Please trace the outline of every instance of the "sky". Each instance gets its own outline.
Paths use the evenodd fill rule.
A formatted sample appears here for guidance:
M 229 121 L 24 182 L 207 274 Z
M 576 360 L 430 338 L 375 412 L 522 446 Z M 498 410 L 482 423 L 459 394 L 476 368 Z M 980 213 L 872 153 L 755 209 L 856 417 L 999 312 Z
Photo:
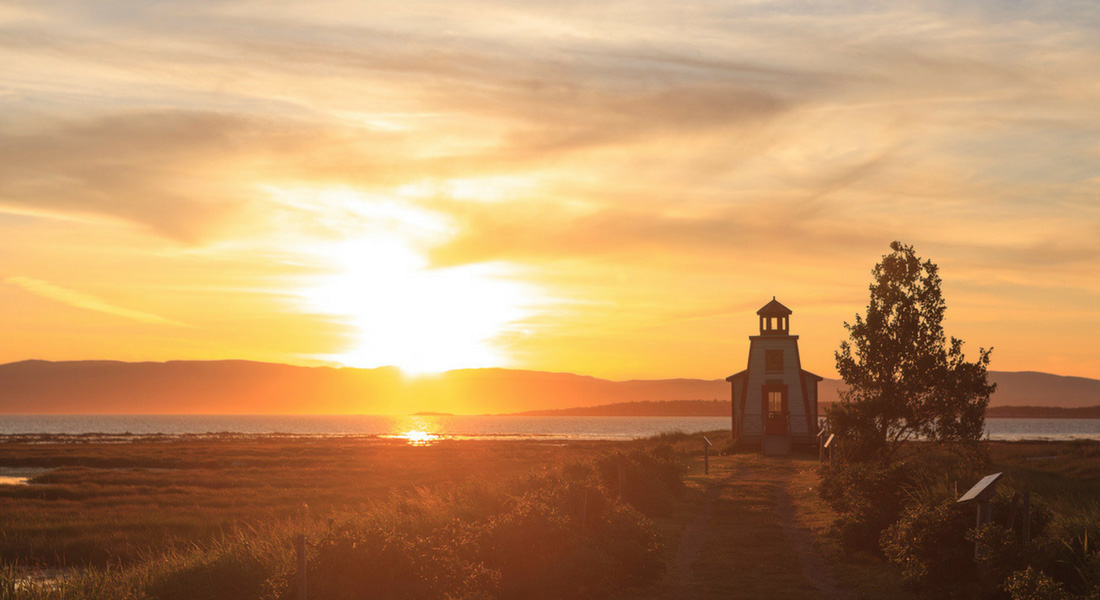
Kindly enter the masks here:
M 235 358 L 307 365 L 398 366 L 410 373 L 493 366 L 579 373 L 614 379 L 682 377 L 720 378 L 743 369 L 758 310 L 774 296 L 791 309 L 804 369 L 835 378 L 833 353 L 846 335 L 843 324 L 866 309 L 872 268 L 898 239 L 939 265 L 947 307 L 946 333 L 963 339 L 971 357 L 992 345 L 992 370 L 1028 370 L 1100 378 L 1100 6 L 1095 2 L 861 2 L 483 1 L 403 2 L 67 1 L 0 2 L 0 360 L 150 360 Z

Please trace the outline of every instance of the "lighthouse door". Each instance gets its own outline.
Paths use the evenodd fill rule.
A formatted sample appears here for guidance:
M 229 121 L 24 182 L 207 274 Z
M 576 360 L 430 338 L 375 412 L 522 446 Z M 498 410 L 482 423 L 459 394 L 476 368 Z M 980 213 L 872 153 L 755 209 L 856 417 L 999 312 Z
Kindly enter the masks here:
M 762 392 L 762 412 L 765 417 L 765 434 L 770 435 L 786 435 L 788 431 L 788 416 L 787 385 L 764 385 Z

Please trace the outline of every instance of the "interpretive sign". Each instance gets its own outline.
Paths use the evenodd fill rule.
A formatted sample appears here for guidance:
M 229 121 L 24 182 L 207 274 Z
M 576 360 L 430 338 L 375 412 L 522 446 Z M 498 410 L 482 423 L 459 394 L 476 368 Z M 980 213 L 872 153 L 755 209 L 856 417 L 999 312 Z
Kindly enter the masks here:
M 994 490 L 993 485 L 1003 474 L 1001 472 L 985 476 L 956 501 L 959 503 L 974 501 L 983 502 L 988 500 L 992 495 Z

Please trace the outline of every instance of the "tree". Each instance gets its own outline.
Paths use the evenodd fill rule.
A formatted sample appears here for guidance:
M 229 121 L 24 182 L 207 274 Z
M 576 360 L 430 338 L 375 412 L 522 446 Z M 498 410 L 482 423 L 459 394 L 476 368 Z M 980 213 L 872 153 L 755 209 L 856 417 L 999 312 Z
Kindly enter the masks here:
M 835 354 L 837 369 L 848 388 L 841 392 L 841 400 L 827 411 L 832 429 L 843 439 L 848 455 L 857 460 L 876 458 L 890 464 L 903 443 L 916 438 L 936 442 L 977 442 L 983 435 L 985 410 L 996 385 L 988 383 L 987 370 L 992 350 L 980 349 L 978 361 L 967 362 L 962 350 L 963 342 L 953 337 L 948 342 L 941 327 L 946 305 L 941 294 L 938 267 L 930 261 L 922 262 L 911 247 L 896 241 L 890 245 L 892 252 L 874 267 L 866 318 L 856 315 L 854 324 L 844 323 L 850 337 Z

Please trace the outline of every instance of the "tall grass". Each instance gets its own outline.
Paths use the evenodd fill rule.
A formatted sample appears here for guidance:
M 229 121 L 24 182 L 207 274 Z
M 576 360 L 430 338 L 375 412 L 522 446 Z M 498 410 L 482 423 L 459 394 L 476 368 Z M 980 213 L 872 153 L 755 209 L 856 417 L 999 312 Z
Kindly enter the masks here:
M 293 538 L 302 533 L 308 536 L 307 579 L 312 597 L 336 600 L 359 598 L 548 600 L 554 598 L 608 598 L 656 580 L 664 568 L 658 534 L 643 512 L 660 513 L 682 486 L 675 455 L 665 446 L 602 456 L 549 471 L 493 481 L 475 481 L 399 492 L 320 517 L 304 513 L 297 518 L 232 530 L 205 541 L 167 548 L 125 567 L 90 567 L 55 580 L 34 582 L 13 566 L 0 570 L 0 600 L 219 600 L 290 600 L 295 590 Z

